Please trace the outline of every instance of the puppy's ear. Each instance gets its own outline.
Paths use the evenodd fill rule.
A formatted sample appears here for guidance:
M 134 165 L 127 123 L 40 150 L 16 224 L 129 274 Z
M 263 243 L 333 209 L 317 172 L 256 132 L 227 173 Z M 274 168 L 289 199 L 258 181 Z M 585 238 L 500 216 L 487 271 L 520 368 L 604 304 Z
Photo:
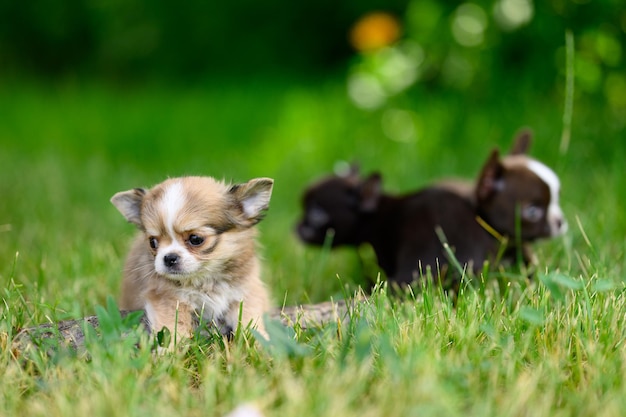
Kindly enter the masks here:
M 372 212 L 376 210 L 382 193 L 382 177 L 380 173 L 373 173 L 366 179 L 362 183 L 360 187 L 360 207 L 363 212 Z
M 360 173 L 360 168 L 358 162 L 354 162 L 348 163 L 344 161 L 339 161 L 334 164 L 333 171 L 336 176 L 342 178 L 358 178 Z
M 498 149 L 494 149 L 483 167 L 476 186 L 476 196 L 478 201 L 483 201 L 491 197 L 496 192 L 500 190 L 504 187 L 503 179 L 504 167 L 500 161 Z
M 235 199 L 242 212 L 243 217 L 246 221 L 245 224 L 250 226 L 255 224 L 263 218 L 264 211 L 268 209 L 274 181 L 269 178 L 257 178 L 242 184 L 236 184 L 230 187 L 229 192 Z
M 509 152 L 510 155 L 514 155 L 527 154 L 530 147 L 532 141 L 533 131 L 529 128 L 525 127 L 518 131 L 513 141 L 513 144 Z
M 129 222 L 141 228 L 141 204 L 146 193 L 146 190 L 142 188 L 136 188 L 131 190 L 116 193 L 111 199 L 111 202 Z
M 335 170 L 335 175 L 340 178 L 346 181 L 346 183 L 350 184 L 355 186 L 359 184 L 361 180 L 360 173 L 360 165 L 356 162 L 351 162 L 345 169 L 341 171 Z

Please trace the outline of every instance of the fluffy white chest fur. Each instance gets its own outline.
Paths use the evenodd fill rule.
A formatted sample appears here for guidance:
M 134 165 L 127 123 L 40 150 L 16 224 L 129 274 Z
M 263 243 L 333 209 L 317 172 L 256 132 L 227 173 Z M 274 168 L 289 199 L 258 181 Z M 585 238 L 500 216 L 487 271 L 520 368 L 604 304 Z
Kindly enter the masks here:
M 221 328 L 222 332 L 226 333 L 233 330 L 238 325 L 236 321 L 228 320 L 227 315 L 232 305 L 238 305 L 244 301 L 244 292 L 227 284 L 228 283 L 216 283 L 199 288 L 183 288 L 175 290 L 175 297 L 178 301 L 177 309 L 181 311 L 181 305 L 187 305 L 193 310 L 192 313 L 195 318 L 203 323 L 208 324 L 212 323 Z M 146 312 L 148 320 L 157 328 L 159 327 L 159 310 L 149 301 L 145 301 L 144 308 Z

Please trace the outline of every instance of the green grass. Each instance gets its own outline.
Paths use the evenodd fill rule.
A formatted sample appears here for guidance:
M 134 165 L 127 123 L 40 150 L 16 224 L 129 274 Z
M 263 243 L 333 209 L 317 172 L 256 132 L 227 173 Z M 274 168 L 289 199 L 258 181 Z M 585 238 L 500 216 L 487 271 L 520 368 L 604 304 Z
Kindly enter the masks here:
M 581 99 L 575 102 L 571 144 L 567 154 L 559 154 L 563 100 L 528 92 L 513 100 L 493 94 L 467 105 L 467 97 L 423 92 L 404 99 L 416 118 L 417 140 L 405 144 L 386 139 L 380 126 L 381 112 L 362 113 L 348 103 L 342 82 L 267 80 L 189 86 L 116 88 L 95 84 L 46 85 L 22 83 L 0 87 L 0 290 L 0 415 L 63 416 L 223 415 L 241 403 L 252 402 L 268 415 L 369 415 L 619 416 L 626 405 L 626 346 L 626 296 L 624 292 L 626 236 L 623 116 Z M 387 190 L 395 193 L 414 189 L 442 176 L 474 176 L 493 145 L 506 149 L 517 127 L 530 124 L 537 134 L 531 153 L 555 168 L 563 180 L 562 204 L 571 228 L 564 238 L 535 244 L 540 263 L 538 278 L 529 284 L 515 275 L 463 290 L 454 306 L 437 288 L 427 287 L 414 295 L 390 296 L 383 285 L 367 304 L 357 309 L 350 324 L 292 333 L 276 328 L 272 347 L 253 346 L 245 333 L 230 343 L 214 338 L 189 341 L 178 352 L 155 357 L 147 347 L 136 349 L 112 330 L 90 337 L 87 356 L 61 352 L 52 356 L 36 355 L 25 362 L 16 361 L 8 348 L 17 330 L 40 323 L 93 314 L 118 294 L 122 263 L 134 231 L 107 201 L 115 192 L 137 186 L 149 186 L 173 175 L 200 174 L 241 181 L 260 175 L 276 178 L 270 212 L 260 225 L 265 274 L 276 304 L 323 301 L 353 293 L 375 274 L 369 250 L 363 248 L 364 268 L 355 250 L 324 251 L 302 246 L 294 236 L 301 192 L 309 182 L 330 172 L 337 161 L 360 161 L 363 171 L 382 170 Z

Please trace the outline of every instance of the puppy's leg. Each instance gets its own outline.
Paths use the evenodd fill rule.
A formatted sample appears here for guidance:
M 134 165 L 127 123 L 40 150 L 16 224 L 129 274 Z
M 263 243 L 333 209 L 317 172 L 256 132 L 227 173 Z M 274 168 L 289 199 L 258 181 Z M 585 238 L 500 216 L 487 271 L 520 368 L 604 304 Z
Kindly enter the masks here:
M 250 324 L 260 333 L 262 337 L 269 340 L 269 336 L 266 332 L 263 320 L 263 313 L 266 309 L 262 309 L 255 305 L 249 306 L 244 302 L 242 309 L 241 319 L 244 326 Z
M 153 291 L 146 294 L 145 310 L 153 332 L 156 333 L 160 331 L 165 327 L 169 330 L 172 336 L 168 348 L 174 348 L 174 340 L 179 341 L 183 338 L 190 338 L 193 334 L 193 309 L 188 305 L 179 301 L 177 298 L 169 296 Z
M 529 243 L 526 242 L 522 244 L 522 256 L 523 264 L 525 268 L 525 274 L 528 279 L 532 279 L 535 275 L 536 270 L 537 272 L 538 261 L 537 257 L 533 249 Z
M 233 302 L 230 306 L 226 314 L 225 319 L 226 325 L 234 331 L 239 324 L 246 326 L 250 325 L 258 331 L 265 339 L 269 339 L 264 326 L 263 319 L 263 314 L 268 310 L 269 302 L 269 297 L 262 283 L 258 280 L 258 284 L 252 286 L 251 290 L 243 301 L 239 302 Z M 241 311 L 241 323 L 239 322 L 240 316 Z
M 524 264 L 528 267 L 536 267 L 538 263 L 538 260 L 536 255 L 535 254 L 533 249 L 529 243 L 523 243 L 522 246 L 522 257 Z

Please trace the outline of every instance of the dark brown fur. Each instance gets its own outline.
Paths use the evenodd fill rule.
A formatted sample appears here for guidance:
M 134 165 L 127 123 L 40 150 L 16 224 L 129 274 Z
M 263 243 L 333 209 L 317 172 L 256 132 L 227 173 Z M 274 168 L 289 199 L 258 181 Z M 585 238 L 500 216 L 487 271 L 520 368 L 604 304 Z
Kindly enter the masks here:
M 298 235 L 305 243 L 322 246 L 331 232 L 333 246 L 357 246 L 364 243 L 371 244 L 376 254 L 378 262 L 390 280 L 399 283 L 409 283 L 420 277 L 429 267 L 435 273 L 447 271 L 451 260 L 443 244 L 443 239 L 448 242 L 456 260 L 464 267 L 474 272 L 480 271 L 487 260 L 492 264 L 496 261 L 532 263 L 533 256 L 528 243 L 536 239 L 552 236 L 562 231 L 564 220 L 560 217 L 548 219 L 548 207 L 551 203 L 551 192 L 547 184 L 527 167 L 530 159 L 524 155 L 530 144 L 530 131 L 522 131 L 517 137 L 509 155 L 501 159 L 497 150 L 491 152 L 475 183 L 461 180 L 444 181 L 417 192 L 403 196 L 394 196 L 382 193 L 381 175 L 374 174 L 363 180 L 355 168 L 346 176 L 332 176 L 312 186 L 305 192 L 303 200 L 304 216 L 297 228 Z M 444 233 L 440 236 L 437 232 L 438 228 Z M 551 230 L 549 220 L 554 223 Z
M 309 244 L 322 245 L 329 230 L 334 233 L 332 246 L 357 246 L 364 243 L 371 244 L 376 254 L 378 262 L 390 281 L 404 284 L 412 282 L 421 277 L 429 267 L 434 275 L 447 270 L 450 260 L 436 231 L 436 226 L 440 226 L 458 261 L 472 270 L 479 270 L 487 259 L 494 262 L 500 243 L 475 221 L 476 213 L 472 203 L 455 193 L 441 188 L 428 188 L 413 194 L 398 196 L 383 194 L 372 190 L 380 188 L 380 175 L 374 174 L 358 183 L 339 177 L 332 177 L 322 181 L 308 190 L 304 197 L 305 217 L 298 225 L 298 233 L 301 239 Z M 315 225 L 306 217 L 313 207 L 328 212 L 330 220 L 324 225 Z

